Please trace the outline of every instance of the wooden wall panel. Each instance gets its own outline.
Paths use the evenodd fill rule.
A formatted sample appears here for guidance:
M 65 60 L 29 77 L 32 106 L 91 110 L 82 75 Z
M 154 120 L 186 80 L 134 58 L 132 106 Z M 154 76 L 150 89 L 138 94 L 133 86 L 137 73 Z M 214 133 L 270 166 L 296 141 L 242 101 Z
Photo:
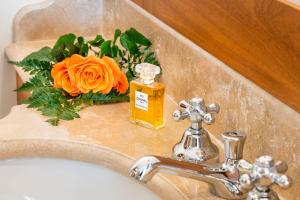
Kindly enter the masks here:
M 300 113 L 300 9 L 294 6 L 288 5 L 286 2 L 277 0 L 131 0 L 181 33 L 240 73 L 260 86 L 264 89 L 296 110 Z

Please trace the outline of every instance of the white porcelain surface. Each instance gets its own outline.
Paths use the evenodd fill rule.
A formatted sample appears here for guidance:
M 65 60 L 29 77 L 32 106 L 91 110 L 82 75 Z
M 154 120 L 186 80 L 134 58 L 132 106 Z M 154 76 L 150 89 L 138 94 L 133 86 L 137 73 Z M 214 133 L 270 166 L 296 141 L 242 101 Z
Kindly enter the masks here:
M 18 159 L 4 160 L 0 161 L 0 199 L 3 200 L 85 200 L 97 200 L 101 199 L 110 200 L 160 200 L 157 196 L 141 185 L 136 182 L 109 169 L 101 166 L 82 162 L 59 159 L 41 158 L 24 158 Z

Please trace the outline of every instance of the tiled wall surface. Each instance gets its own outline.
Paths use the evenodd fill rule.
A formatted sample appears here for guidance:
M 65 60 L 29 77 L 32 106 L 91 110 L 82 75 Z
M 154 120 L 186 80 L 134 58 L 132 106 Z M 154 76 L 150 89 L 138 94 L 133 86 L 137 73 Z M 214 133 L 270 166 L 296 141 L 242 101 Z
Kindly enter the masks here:
M 129 1 L 125 0 L 84 0 L 80 1 L 58 0 L 53 4 L 44 9 L 37 8 L 24 16 L 19 16 L 15 23 L 15 41 L 53 39 L 64 33 L 73 32 L 88 36 L 100 33 L 107 37 L 112 35 L 115 28 L 125 29 L 133 26 L 153 40 L 153 46 L 163 67 L 163 73 L 162 81 L 167 85 L 167 93 L 177 102 L 182 99 L 186 99 L 196 96 L 202 97 L 209 103 L 215 102 L 221 104 L 221 110 L 217 117 L 215 124 L 208 128 L 215 137 L 219 138 L 222 132 L 228 130 L 243 130 L 248 136 L 245 148 L 245 158 L 253 162 L 257 156 L 267 154 L 272 155 L 276 160 L 280 159 L 287 161 L 289 168 L 288 175 L 293 176 L 294 184 L 293 188 L 286 191 L 278 190 L 281 196 L 287 199 L 300 199 L 300 114 L 293 110 L 270 95 L 194 44 Z

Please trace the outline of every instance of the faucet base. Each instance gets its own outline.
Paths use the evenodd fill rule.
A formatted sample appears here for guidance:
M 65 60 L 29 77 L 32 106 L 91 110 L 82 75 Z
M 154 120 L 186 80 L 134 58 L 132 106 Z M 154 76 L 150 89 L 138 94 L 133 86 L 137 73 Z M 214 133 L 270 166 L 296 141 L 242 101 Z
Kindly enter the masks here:
M 204 128 L 198 129 L 188 128 L 184 133 L 182 138 L 180 142 L 176 144 L 173 148 L 173 158 L 182 161 L 190 162 L 195 163 L 199 163 L 205 161 L 209 163 L 215 163 L 219 162 L 219 151 L 217 147 L 217 146 L 212 143 L 208 133 Z
M 271 189 L 265 190 L 259 190 L 258 188 L 254 188 L 253 190 L 249 192 L 247 199 L 248 200 L 262 200 L 260 199 L 269 200 L 279 200 L 279 198 L 277 194 L 272 190 Z

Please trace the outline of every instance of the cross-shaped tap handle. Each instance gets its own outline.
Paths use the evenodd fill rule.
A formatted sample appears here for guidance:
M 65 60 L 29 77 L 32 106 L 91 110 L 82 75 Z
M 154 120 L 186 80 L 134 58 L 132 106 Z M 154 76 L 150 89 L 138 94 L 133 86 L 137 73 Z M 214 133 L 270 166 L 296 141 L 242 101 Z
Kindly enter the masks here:
M 211 104 L 207 106 L 206 106 L 204 101 L 202 98 L 196 97 L 188 101 L 183 100 L 179 102 L 179 105 L 180 109 L 173 112 L 173 116 L 174 120 L 178 121 L 183 120 L 187 118 L 193 123 L 199 123 L 204 122 L 208 124 L 212 124 L 213 123 L 215 119 L 214 114 L 218 113 L 220 109 L 219 105 L 217 104 Z
M 283 174 L 289 169 L 286 163 L 282 161 L 275 162 L 271 156 L 265 155 L 267 156 L 262 156 L 256 159 L 256 163 L 252 164 L 247 161 L 243 160 L 239 160 L 238 167 L 241 172 L 246 174 L 241 175 L 240 180 L 240 185 L 242 190 L 249 191 L 254 188 L 253 192 L 249 193 L 250 197 L 247 199 L 255 199 L 261 194 L 266 193 L 270 191 L 270 187 L 275 184 L 280 186 L 282 188 L 289 188 L 292 184 L 291 178 Z M 269 198 L 272 199 L 278 199 L 277 198 Z

